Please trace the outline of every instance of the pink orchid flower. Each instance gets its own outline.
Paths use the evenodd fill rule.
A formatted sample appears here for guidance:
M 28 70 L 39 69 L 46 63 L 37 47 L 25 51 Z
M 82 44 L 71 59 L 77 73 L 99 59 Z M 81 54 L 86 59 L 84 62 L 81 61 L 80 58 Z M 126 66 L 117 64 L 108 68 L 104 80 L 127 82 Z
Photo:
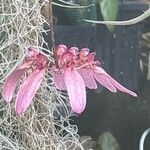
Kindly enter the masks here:
M 93 51 L 91 54 L 88 48 L 84 48 L 80 50 L 76 47 L 72 47 L 69 49 L 64 45 L 59 45 L 57 48 L 57 66 L 55 66 L 55 69 L 53 75 L 54 82 L 56 86 L 57 89 L 62 90 L 67 90 L 72 110 L 77 113 L 80 114 L 85 109 L 86 103 L 86 87 L 90 88 L 91 89 L 97 89 L 97 85 L 96 81 L 105 87 L 112 92 L 117 92 L 117 89 L 121 91 L 131 95 L 137 98 L 137 94 L 129 90 L 123 86 L 115 80 L 99 66 L 101 62 L 95 61 L 95 54 Z
M 12 100 L 14 92 L 16 88 L 17 82 L 19 82 L 19 81 L 24 74 L 26 74 L 26 77 L 21 85 L 17 94 L 15 106 L 15 109 L 17 114 L 24 113 L 27 109 L 31 103 L 34 96 L 39 88 L 44 77 L 45 71 L 47 67 L 48 61 L 47 56 L 40 52 L 39 53 L 36 49 L 30 48 L 28 50 L 28 55 L 20 66 L 20 67 L 14 70 L 7 78 L 4 83 L 2 94 L 4 99 L 6 102 L 10 102 Z

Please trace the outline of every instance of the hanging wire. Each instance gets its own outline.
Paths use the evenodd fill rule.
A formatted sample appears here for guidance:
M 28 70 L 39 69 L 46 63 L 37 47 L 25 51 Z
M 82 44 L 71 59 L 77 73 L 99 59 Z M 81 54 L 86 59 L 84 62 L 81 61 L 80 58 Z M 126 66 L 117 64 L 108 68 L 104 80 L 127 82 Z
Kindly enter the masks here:
M 140 139 L 139 146 L 139 150 L 144 150 L 144 143 L 147 136 L 150 132 L 150 128 L 149 128 L 145 130 Z

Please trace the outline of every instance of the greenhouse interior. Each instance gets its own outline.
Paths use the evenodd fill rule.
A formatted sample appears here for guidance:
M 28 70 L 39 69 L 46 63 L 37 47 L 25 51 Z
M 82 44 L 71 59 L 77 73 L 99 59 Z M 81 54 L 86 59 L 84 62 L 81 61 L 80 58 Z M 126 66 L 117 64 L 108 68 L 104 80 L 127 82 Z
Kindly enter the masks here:
M 150 150 L 150 0 L 0 0 L 0 92 L 0 150 Z

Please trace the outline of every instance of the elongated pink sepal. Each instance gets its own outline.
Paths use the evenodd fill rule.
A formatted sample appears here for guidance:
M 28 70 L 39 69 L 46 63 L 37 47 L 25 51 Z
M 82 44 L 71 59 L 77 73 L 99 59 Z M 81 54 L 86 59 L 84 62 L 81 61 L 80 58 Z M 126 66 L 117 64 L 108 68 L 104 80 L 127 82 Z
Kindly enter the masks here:
M 112 84 L 118 89 L 123 92 L 133 96 L 133 97 L 137 97 L 137 94 L 133 92 L 130 90 L 129 90 L 123 86 L 115 80 L 110 76 L 109 75 L 109 79 Z
M 17 83 L 23 74 L 25 73 L 26 69 L 17 69 L 13 71 L 6 79 L 4 83 L 3 89 L 2 92 L 3 97 L 6 102 L 10 102 L 11 101 L 16 87 Z
M 53 76 L 54 83 L 57 89 L 62 90 L 66 90 L 66 87 L 64 79 L 64 74 L 63 73 L 55 72 L 54 71 Z
M 27 109 L 31 103 L 36 93 L 39 88 L 44 77 L 45 72 L 45 68 L 41 70 L 36 69 L 28 76 L 21 86 L 18 92 L 16 100 L 16 105 L 15 107 L 16 113 L 21 114 L 19 113 L 24 113 Z
M 86 91 L 84 82 L 82 78 L 78 72 L 74 69 L 69 68 L 65 71 L 64 76 L 64 80 L 66 85 L 69 98 L 72 110 L 77 113 L 80 114 L 85 109 L 86 103 Z
M 117 91 L 116 87 L 110 82 L 111 81 L 107 78 L 108 77 L 103 74 L 93 73 L 95 74 L 93 74 L 95 79 L 103 86 L 105 87 L 112 92 L 117 92 Z
M 92 69 L 82 68 L 83 69 L 79 69 L 78 71 L 81 76 L 82 77 L 86 87 L 90 88 L 91 89 L 97 89 L 97 85 L 95 80 L 93 76 L 93 72 L 92 74 L 93 70 Z
M 123 92 L 133 96 L 133 97 L 137 97 L 137 94 L 133 92 L 130 90 L 129 90 L 123 86 L 114 79 L 108 74 L 100 67 L 97 67 L 96 65 L 95 69 L 95 73 L 98 74 L 100 75 L 98 76 L 102 75 L 105 76 L 106 79 L 109 80 L 110 83 L 117 89 Z M 107 88 L 106 85 L 105 87 Z

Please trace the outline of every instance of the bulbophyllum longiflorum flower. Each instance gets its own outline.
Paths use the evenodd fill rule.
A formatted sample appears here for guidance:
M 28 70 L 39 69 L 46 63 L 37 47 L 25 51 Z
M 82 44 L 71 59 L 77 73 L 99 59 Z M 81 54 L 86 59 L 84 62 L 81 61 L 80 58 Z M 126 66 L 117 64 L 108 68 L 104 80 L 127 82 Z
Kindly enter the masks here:
M 86 87 L 93 89 L 97 89 L 97 85 L 96 81 L 98 82 L 112 92 L 117 92 L 117 89 L 121 91 L 129 94 L 135 97 L 138 96 L 133 92 L 124 87 L 119 83 L 115 80 L 100 67 L 100 62 L 96 61 L 94 52 L 90 53 L 89 48 L 84 48 L 80 50 L 76 47 L 72 47 L 68 49 L 65 45 L 59 45 L 56 50 L 56 64 L 52 66 L 53 74 L 53 78 L 56 88 L 60 90 L 67 90 L 72 110 L 79 114 L 85 109 L 86 103 Z M 48 66 L 48 58 L 44 53 L 40 52 L 39 53 L 36 49 L 30 48 L 28 50 L 28 54 L 23 63 L 8 76 L 4 83 L 2 94 L 6 102 L 10 102 L 12 100 L 15 89 L 17 84 L 24 74 L 25 78 L 20 87 L 16 97 L 16 102 L 15 107 L 16 113 L 20 114 L 25 112 L 31 103 L 35 95 L 41 84 L 44 77 L 45 71 Z
M 23 63 L 8 76 L 4 83 L 2 94 L 4 99 L 6 102 L 10 102 L 12 100 L 14 92 L 16 88 L 17 82 L 19 82 L 19 81 L 24 74 L 26 74 L 26 78 L 25 79 L 21 85 L 17 94 L 16 99 L 15 109 L 17 114 L 19 114 L 25 112 L 27 108 L 28 108 L 32 101 L 32 100 L 40 86 L 42 81 L 44 77 L 45 71 L 48 65 L 48 61 L 47 57 L 43 53 L 39 52 L 35 49 L 31 48 L 28 49 L 28 54 Z
M 65 45 L 59 45 L 57 48 L 57 64 L 55 67 L 53 75 L 54 82 L 57 88 L 58 89 L 63 90 L 67 90 L 72 110 L 77 113 L 80 114 L 85 109 L 86 103 L 86 87 L 90 88 L 91 89 L 97 89 L 97 85 L 96 81 L 105 87 L 112 92 L 117 92 L 117 89 L 121 91 L 131 95 L 137 98 L 137 94 L 129 90 L 123 86 L 115 80 L 99 66 L 100 62 L 96 61 L 95 58 L 95 54 L 94 52 L 90 52 L 88 48 L 84 48 L 80 50 L 76 47 L 72 47 L 68 49 Z

